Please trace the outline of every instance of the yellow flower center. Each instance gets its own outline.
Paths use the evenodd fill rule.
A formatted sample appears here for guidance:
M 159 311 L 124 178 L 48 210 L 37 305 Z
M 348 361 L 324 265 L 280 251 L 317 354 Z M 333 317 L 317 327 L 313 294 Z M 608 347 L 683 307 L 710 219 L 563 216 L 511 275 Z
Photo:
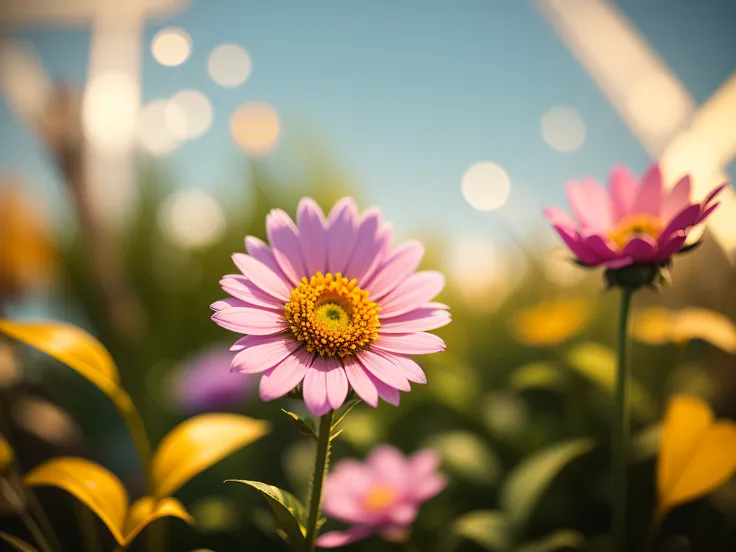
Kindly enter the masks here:
M 634 214 L 622 218 L 613 230 L 609 234 L 609 238 L 620 248 L 624 248 L 632 239 L 641 235 L 648 235 L 654 239 L 658 239 L 664 227 L 664 222 L 660 218 L 650 214 Z
M 359 288 L 356 279 L 348 280 L 339 273 L 323 275 L 320 271 L 309 279 L 303 278 L 301 282 L 291 293 L 290 301 L 286 303 L 284 314 L 290 329 L 297 340 L 305 343 L 309 352 L 316 352 L 323 356 L 337 356 L 342 357 L 357 352 L 377 339 L 379 323 L 378 316 L 380 309 L 376 304 L 368 299 L 369 293 Z
M 382 510 L 392 505 L 398 497 L 396 492 L 392 486 L 385 484 L 377 485 L 367 492 L 363 499 L 363 506 L 366 510 L 373 511 Z

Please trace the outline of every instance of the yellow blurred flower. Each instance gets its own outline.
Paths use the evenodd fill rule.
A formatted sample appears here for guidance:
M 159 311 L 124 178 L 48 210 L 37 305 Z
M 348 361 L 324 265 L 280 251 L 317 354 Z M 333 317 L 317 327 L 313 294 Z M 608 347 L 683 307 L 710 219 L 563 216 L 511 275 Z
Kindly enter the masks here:
M 57 266 L 55 249 L 51 242 L 47 225 L 43 215 L 22 190 L 21 185 L 13 181 L 0 184 L 0 295 L 15 295 L 46 284 L 55 276 Z
M 694 339 L 701 339 L 731 354 L 736 354 L 736 325 L 723 314 L 703 308 L 687 308 L 679 310 L 672 310 L 662 307 L 648 307 L 635 314 L 633 320 L 632 333 L 637 340 L 653 345 L 662 345 L 670 342 L 682 344 Z
M 511 330 L 515 339 L 524 345 L 533 346 L 554 346 L 566 341 L 581 332 L 589 320 L 592 310 L 589 303 L 583 299 L 558 299 L 541 302 L 531 307 L 521 310 L 514 315 L 511 321 Z
M 658 507 L 657 515 L 660 519 L 674 507 L 706 495 L 728 481 L 736 471 L 736 423 L 729 420 L 716 421 L 709 405 L 700 399 L 684 395 L 677 395 L 671 401 L 665 415 L 660 443 L 657 473 Z

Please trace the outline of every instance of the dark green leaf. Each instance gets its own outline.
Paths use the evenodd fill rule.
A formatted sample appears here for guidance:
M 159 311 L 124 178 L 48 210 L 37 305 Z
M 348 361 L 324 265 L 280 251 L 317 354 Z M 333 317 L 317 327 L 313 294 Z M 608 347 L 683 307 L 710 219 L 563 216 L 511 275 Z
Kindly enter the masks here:
M 457 519 L 454 524 L 454 531 L 463 537 L 474 542 L 487 550 L 494 552 L 503 552 L 509 550 L 512 542 L 512 537 L 509 524 L 505 516 L 502 512 L 494 510 L 481 510 L 468 513 Z
M 556 444 L 546 448 L 528 457 L 515 467 L 507 477 L 502 485 L 500 493 L 500 504 L 518 533 L 523 530 L 543 494 L 559 474 L 571 461 L 590 450 L 594 444 L 591 438 L 582 438 Z
M 236 482 L 244 484 L 254 488 L 260 492 L 266 499 L 274 512 L 278 526 L 285 534 L 289 542 L 297 549 L 301 547 L 304 542 L 306 533 L 304 508 L 298 499 L 291 494 L 276 487 L 259 482 L 244 480 L 226 480 L 226 482 Z
M 318 438 L 315 424 L 312 420 L 308 418 L 304 418 L 292 412 L 282 409 L 282 410 L 292 421 L 299 430 L 301 434 L 317 439 Z
M 23 540 L 19 538 L 4 532 L 0 532 L 0 540 L 1 540 L 7 543 L 19 552 L 39 552 L 35 547 Z

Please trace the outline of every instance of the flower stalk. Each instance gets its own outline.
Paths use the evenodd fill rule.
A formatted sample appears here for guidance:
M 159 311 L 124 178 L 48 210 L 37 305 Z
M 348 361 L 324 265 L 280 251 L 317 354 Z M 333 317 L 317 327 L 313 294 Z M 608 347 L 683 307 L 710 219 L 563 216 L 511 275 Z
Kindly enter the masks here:
M 621 287 L 621 294 L 618 334 L 616 383 L 614 401 L 612 445 L 612 518 L 613 550 L 617 552 L 625 550 L 626 540 L 627 462 L 629 444 L 630 422 L 630 411 L 628 387 L 630 378 L 629 367 L 627 360 L 628 326 L 631 301 L 634 290 L 627 287 Z
M 308 516 L 305 552 L 313 552 L 318 530 L 318 523 L 320 512 L 324 480 L 329 467 L 329 458 L 331 439 L 331 434 L 334 411 L 331 410 L 321 417 L 318 432 L 318 443 L 308 505 Z

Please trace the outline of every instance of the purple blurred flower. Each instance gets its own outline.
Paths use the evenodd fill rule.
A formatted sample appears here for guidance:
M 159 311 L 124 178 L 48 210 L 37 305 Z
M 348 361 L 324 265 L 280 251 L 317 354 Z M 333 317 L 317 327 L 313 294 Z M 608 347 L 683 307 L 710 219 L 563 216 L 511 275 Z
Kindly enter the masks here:
M 409 526 L 415 519 L 420 505 L 440 492 L 446 484 L 446 478 L 438 473 L 439 457 L 435 451 L 429 450 L 420 451 L 407 458 L 395 447 L 383 445 L 373 450 L 364 464 L 352 459 L 339 462 L 328 476 L 324 488 L 324 512 L 329 516 L 355 525 L 345 531 L 335 531 L 324 534 L 317 541 L 317 545 L 324 548 L 336 548 L 378 532 L 386 540 L 400 540 L 406 533 Z
M 234 355 L 226 346 L 218 346 L 206 350 L 185 362 L 180 368 L 175 378 L 172 390 L 175 404 L 182 410 L 188 412 L 199 412 L 237 407 L 241 406 L 254 387 L 255 380 L 252 376 L 231 372 L 230 368 Z

